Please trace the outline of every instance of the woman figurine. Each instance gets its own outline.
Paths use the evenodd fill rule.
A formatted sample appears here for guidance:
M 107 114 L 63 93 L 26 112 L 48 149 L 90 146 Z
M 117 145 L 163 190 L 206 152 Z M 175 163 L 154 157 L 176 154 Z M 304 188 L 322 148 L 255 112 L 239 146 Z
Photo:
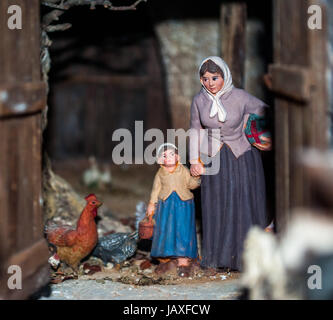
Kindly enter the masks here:
M 191 108 L 191 121 L 190 125 L 192 129 L 218 129 L 219 134 L 217 138 L 218 144 L 216 144 L 216 137 L 211 134 L 212 130 L 208 130 L 209 157 L 220 157 L 220 167 L 218 173 L 213 175 L 202 175 L 201 195 L 203 237 L 202 248 L 202 266 L 214 271 L 219 268 L 226 268 L 234 270 L 241 270 L 243 243 L 250 226 L 257 225 L 263 228 L 267 225 L 266 215 L 265 181 L 260 152 L 249 143 L 244 132 L 246 121 L 250 114 L 262 115 L 266 104 L 260 100 L 241 89 L 235 88 L 232 84 L 232 77 L 228 66 L 221 58 L 213 56 L 204 59 L 199 68 L 199 72 L 202 90 L 194 97 Z M 190 139 L 190 151 L 191 175 L 196 176 L 203 174 L 204 166 L 200 160 L 200 152 L 208 147 L 203 148 L 195 138 Z
M 154 230 L 151 253 L 151 256 L 158 258 L 161 262 L 154 271 L 158 274 L 164 273 L 174 267 L 178 267 L 178 272 L 180 276 L 189 276 L 191 271 L 191 259 L 197 258 L 197 243 L 196 234 L 195 211 L 193 195 L 190 190 L 200 186 L 200 177 L 192 177 L 189 170 L 179 162 L 179 157 L 176 146 L 169 143 L 161 145 L 157 152 L 157 156 L 158 162 L 161 166 L 155 176 L 149 204 L 147 210 L 147 215 L 151 218 L 154 214 L 155 220 Z

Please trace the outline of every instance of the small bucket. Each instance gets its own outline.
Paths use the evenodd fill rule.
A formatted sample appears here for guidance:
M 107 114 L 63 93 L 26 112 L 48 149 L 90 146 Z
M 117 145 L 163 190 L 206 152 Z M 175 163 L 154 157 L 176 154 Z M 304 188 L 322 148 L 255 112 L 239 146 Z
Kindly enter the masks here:
M 154 228 L 154 224 L 152 220 L 144 219 L 139 224 L 139 235 L 140 239 L 151 239 L 153 235 Z

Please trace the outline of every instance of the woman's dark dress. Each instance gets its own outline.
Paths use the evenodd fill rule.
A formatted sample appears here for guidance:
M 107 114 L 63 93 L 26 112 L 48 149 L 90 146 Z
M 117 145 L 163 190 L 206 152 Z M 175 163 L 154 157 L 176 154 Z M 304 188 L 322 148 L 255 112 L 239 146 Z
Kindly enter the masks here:
M 202 250 L 203 254 L 202 261 L 202 266 L 217 267 L 225 267 L 241 271 L 243 244 L 247 233 L 250 227 L 254 225 L 258 225 L 264 228 L 267 224 L 266 217 L 265 183 L 261 156 L 258 150 L 254 148 L 246 152 L 237 159 L 225 143 L 216 157 L 220 157 L 220 169 L 218 174 L 212 175 L 202 176 L 202 184 L 201 188 L 203 236 Z

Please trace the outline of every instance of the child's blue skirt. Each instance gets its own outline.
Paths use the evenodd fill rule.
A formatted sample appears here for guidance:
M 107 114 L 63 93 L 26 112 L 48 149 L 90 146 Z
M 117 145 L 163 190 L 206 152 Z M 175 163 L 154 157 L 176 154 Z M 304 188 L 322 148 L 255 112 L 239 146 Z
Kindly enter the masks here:
M 196 234 L 195 211 L 194 200 L 192 199 L 185 201 L 181 200 L 176 192 L 172 192 L 170 196 L 165 201 L 159 200 L 154 218 L 156 222 L 154 230 L 151 253 L 151 257 L 180 257 L 197 258 L 197 241 Z

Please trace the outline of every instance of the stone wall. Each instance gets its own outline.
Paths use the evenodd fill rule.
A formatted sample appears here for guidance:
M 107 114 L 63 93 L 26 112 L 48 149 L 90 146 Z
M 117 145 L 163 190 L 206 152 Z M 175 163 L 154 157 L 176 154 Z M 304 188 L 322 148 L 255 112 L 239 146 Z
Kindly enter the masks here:
M 188 20 L 168 20 L 160 23 L 155 26 L 155 30 L 160 42 L 162 57 L 166 75 L 168 96 L 172 123 L 172 128 L 181 128 L 188 129 L 190 118 L 190 108 L 193 97 L 201 88 L 198 75 L 198 68 L 202 60 L 207 56 L 219 54 L 219 23 L 218 19 L 204 20 Z

